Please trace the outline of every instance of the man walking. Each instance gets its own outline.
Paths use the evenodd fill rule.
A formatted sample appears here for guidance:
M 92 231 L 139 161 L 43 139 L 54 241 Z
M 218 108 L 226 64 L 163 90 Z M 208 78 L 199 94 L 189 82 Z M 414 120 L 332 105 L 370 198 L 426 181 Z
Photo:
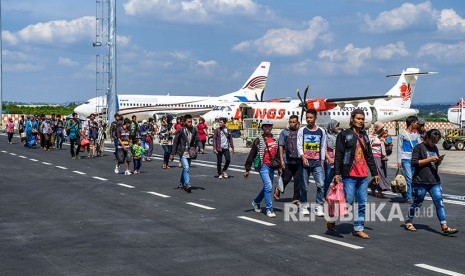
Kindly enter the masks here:
M 219 127 L 215 131 L 213 137 L 213 151 L 217 156 L 217 166 L 218 178 L 220 179 L 224 178 L 228 178 L 228 174 L 226 172 L 230 164 L 231 160 L 231 154 L 234 155 L 234 150 L 233 139 L 230 131 L 226 126 L 227 118 L 219 118 Z M 222 166 L 222 160 L 223 154 L 225 158 L 225 163 L 223 168 Z
M 298 154 L 301 159 L 302 165 L 299 170 L 301 177 L 301 189 L 300 198 L 301 205 L 300 210 L 303 215 L 309 215 L 309 204 L 307 198 L 307 194 L 309 178 L 310 173 L 312 173 L 317 188 L 316 199 L 317 205 L 314 210 L 315 214 L 320 217 L 324 216 L 323 208 L 324 184 L 323 163 L 325 159 L 326 145 L 326 136 L 325 131 L 320 128 L 316 125 L 317 113 L 315 109 L 308 109 L 306 112 L 306 119 L 307 125 L 299 129 L 297 136 L 297 144 Z

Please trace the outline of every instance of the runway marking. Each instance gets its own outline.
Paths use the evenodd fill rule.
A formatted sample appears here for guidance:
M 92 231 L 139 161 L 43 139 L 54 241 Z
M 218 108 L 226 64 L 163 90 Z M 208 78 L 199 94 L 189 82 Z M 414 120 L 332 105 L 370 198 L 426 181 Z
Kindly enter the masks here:
M 51 163 L 45 162 L 41 162 L 42 164 L 47 165 L 53 165 Z
M 186 204 L 201 208 L 209 210 L 214 210 L 215 208 L 204 205 L 199 204 L 191 202 L 186 202 Z
M 3 150 L 0 152 L 4 153 L 8 153 L 9 152 Z
M 134 186 L 133 186 L 121 183 L 117 183 L 117 185 L 124 187 L 133 189 L 134 188 L 136 187 Z
M 328 242 L 336 244 L 350 248 L 355 249 L 363 249 L 363 247 L 340 241 L 328 238 L 317 235 L 308 235 L 309 237 L 317 239 Z
M 79 171 L 73 171 L 74 173 L 82 175 L 86 175 L 87 173 Z
M 36 159 L 28 159 L 31 161 L 38 162 L 38 160 Z
M 95 176 L 92 177 L 92 178 L 103 181 L 107 181 L 108 179 L 103 178 Z
M 271 223 L 255 219 L 245 216 L 238 216 L 238 218 L 253 222 L 261 224 L 267 226 L 275 226 L 276 224 Z
M 10 153 L 10 155 L 14 156 L 18 155 L 15 153 Z
M 63 170 L 67 170 L 68 168 L 61 166 L 55 166 L 55 167 Z
M 25 156 L 21 156 L 23 155 L 17 157 L 21 158 L 26 159 L 28 158 Z
M 148 191 L 150 192 L 146 192 L 146 193 L 161 197 L 166 198 L 172 197 L 170 196 L 154 192 Z
M 425 264 L 415 264 L 416 267 L 418 267 L 433 271 L 447 275 L 456 276 L 465 276 L 465 274 L 460 273 L 444 269 L 432 266 Z

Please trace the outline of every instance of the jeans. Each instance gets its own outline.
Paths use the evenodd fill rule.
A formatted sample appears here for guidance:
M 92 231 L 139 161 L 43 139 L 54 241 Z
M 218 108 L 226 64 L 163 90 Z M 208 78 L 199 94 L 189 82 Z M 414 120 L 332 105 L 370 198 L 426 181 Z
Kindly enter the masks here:
M 426 192 L 428 192 L 432 198 L 436 209 L 437 216 L 441 224 L 447 224 L 446 219 L 446 215 L 442 195 L 442 189 L 441 184 L 429 185 L 417 184 L 413 184 L 412 189 L 413 187 L 413 202 L 409 208 L 408 213 L 406 217 L 406 220 L 411 222 L 415 216 L 415 212 L 416 208 L 420 208 L 425 198 Z
M 172 145 L 162 145 L 162 147 L 164 151 L 163 160 L 164 164 L 168 165 L 169 161 L 169 159 L 172 149 Z
M 332 169 L 331 164 L 327 163 L 329 162 L 324 162 L 325 179 L 324 182 L 324 198 L 326 198 L 328 190 L 332 181 L 333 181 L 334 175 L 334 166 Z
M 136 171 L 140 170 L 142 164 L 141 159 L 143 157 L 138 158 L 137 159 L 135 158 L 133 159 L 134 167 L 134 171 Z
M 58 133 L 57 131 L 56 136 L 56 141 L 55 139 L 56 144 L 56 148 L 58 149 L 61 149 L 62 147 L 62 145 L 64 137 L 62 132 Z
M 80 139 L 78 138 L 71 139 L 70 137 L 70 152 L 72 157 L 74 157 L 79 154 L 81 146 Z M 76 154 L 74 151 L 75 149 L 75 144 L 77 144 Z
M 300 169 L 301 183 L 301 187 L 300 192 L 301 190 L 300 198 L 301 196 L 301 202 L 305 204 L 308 203 L 307 194 L 310 173 L 312 173 L 314 178 L 317 189 L 316 198 L 316 204 L 323 204 L 324 194 L 324 181 L 323 170 L 321 166 L 313 167 L 306 167 L 300 166 L 299 171 Z
M 118 139 L 116 138 L 113 140 L 115 149 L 114 153 L 115 157 L 118 157 Z
M 182 164 L 182 171 L 180 179 L 180 186 L 184 186 L 186 187 L 190 186 L 190 181 L 189 170 L 191 163 L 191 159 L 183 156 L 180 156 L 180 160 Z
M 267 211 L 269 211 L 267 210 L 273 211 L 272 202 L 272 183 L 274 175 L 274 170 L 265 165 L 262 165 L 259 172 L 262 179 L 263 184 L 263 188 L 262 189 L 254 200 L 255 203 L 260 203 L 263 199 L 264 197 L 265 201 L 265 207 Z
M 146 143 L 145 139 L 141 139 L 141 146 L 145 149 L 147 149 L 146 144 L 147 146 L 147 141 Z M 147 157 L 145 151 L 143 154 L 142 152 L 141 158 L 143 159 Z
M 229 149 L 222 149 L 222 151 L 221 151 L 216 154 L 217 156 L 217 169 L 218 175 L 220 175 L 225 171 L 227 170 L 230 164 L 231 160 L 230 153 Z M 225 157 L 225 163 L 223 169 L 222 166 L 222 160 L 223 154 Z
M 354 207 L 353 211 L 354 215 L 354 231 L 364 231 L 365 210 L 365 206 L 367 201 L 368 177 L 347 177 L 342 179 L 346 203 L 351 205 Z M 354 202 L 355 200 L 358 206 L 354 206 Z M 357 210 L 354 209 L 357 207 Z
M 411 166 L 411 159 L 403 159 L 401 160 L 402 168 L 407 184 L 407 191 L 405 197 L 405 199 L 410 200 L 412 197 L 412 177 L 414 173 L 414 167 Z
M 282 175 L 284 190 L 288 184 L 289 182 L 290 184 L 291 179 L 294 178 L 294 189 L 293 200 L 300 200 L 300 193 L 301 185 L 300 170 L 299 172 L 300 164 L 298 163 L 285 163 L 285 168 Z

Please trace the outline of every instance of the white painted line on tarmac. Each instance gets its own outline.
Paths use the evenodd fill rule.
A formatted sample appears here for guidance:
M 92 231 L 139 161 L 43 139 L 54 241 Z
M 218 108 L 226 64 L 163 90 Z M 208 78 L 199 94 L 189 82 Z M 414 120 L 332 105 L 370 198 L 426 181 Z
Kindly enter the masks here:
M 452 204 L 465 206 L 465 202 L 453 200 L 445 199 L 443 199 L 443 202 L 446 203 Z M 426 199 L 424 200 L 432 201 L 432 198 L 428 196 L 424 198 Z
M 108 179 L 102 178 L 101 177 L 93 176 L 92 178 L 103 181 L 108 181 Z
M 201 208 L 209 210 L 214 210 L 215 208 L 204 205 L 199 204 L 191 202 L 186 202 L 186 204 Z
M 447 275 L 456 276 L 465 276 L 465 274 L 460 273 L 444 269 L 440 268 L 425 264 L 415 264 L 416 267 L 424 268 L 425 269 L 440 273 Z
M 121 183 L 117 183 L 117 185 L 124 187 L 133 189 L 134 188 L 136 187 L 134 186 L 133 186 Z
M 10 153 L 10 155 L 14 156 L 18 155 L 15 153 Z
M 0 152 L 4 153 L 8 153 L 9 152 L 3 150 Z
M 63 170 L 67 170 L 68 168 L 61 166 L 55 166 L 55 167 Z
M 31 161 L 38 162 L 38 160 L 36 159 L 28 159 Z
M 363 249 L 363 247 L 340 241 L 328 238 L 317 235 L 308 235 L 309 237 L 317 239 L 328 242 L 336 244 L 350 248 L 355 249 Z
M 274 226 L 277 224 L 270 223 L 263 221 L 259 220 L 244 216 L 238 216 L 238 218 L 253 222 L 261 224 L 267 226 Z
M 51 163 L 45 162 L 41 162 L 42 164 L 47 165 L 53 165 Z
M 147 192 L 146 193 L 161 197 L 166 198 L 172 197 L 168 195 L 166 195 L 159 193 L 149 191 Z
M 87 173 L 79 171 L 73 171 L 74 173 L 82 175 L 86 175 Z
M 25 156 L 21 156 L 23 155 L 17 157 L 21 158 L 26 159 L 28 158 Z

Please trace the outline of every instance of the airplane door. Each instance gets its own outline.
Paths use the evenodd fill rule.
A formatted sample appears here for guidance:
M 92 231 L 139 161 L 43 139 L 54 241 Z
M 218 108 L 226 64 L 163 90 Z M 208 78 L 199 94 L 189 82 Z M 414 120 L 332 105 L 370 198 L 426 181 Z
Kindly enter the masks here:
M 370 107 L 370 108 L 372 115 L 372 117 L 371 124 L 375 124 L 378 120 L 378 116 L 376 108 L 373 106 Z

